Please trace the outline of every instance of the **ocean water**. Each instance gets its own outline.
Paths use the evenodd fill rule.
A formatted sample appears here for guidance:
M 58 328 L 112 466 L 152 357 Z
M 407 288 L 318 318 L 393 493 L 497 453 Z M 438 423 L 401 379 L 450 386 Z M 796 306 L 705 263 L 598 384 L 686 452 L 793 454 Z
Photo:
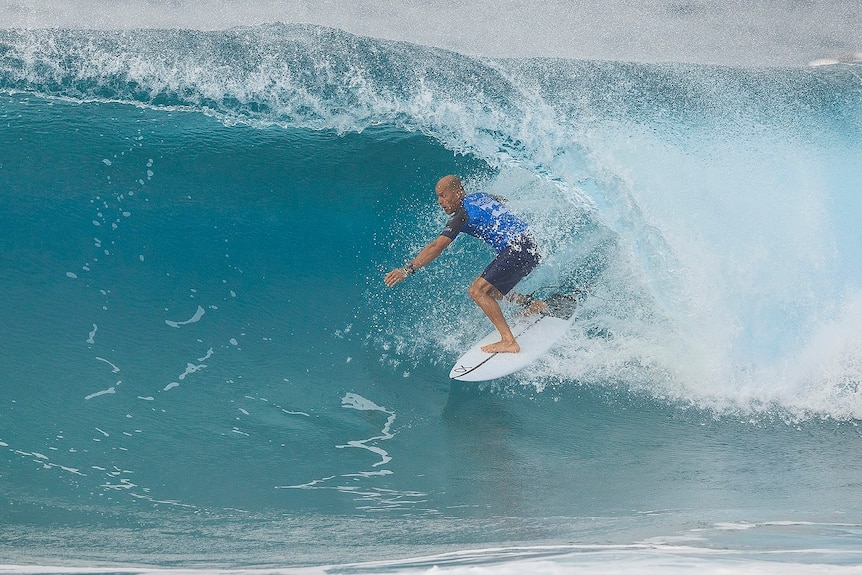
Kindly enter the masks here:
M 862 233 L 862 67 L 850 61 L 826 66 L 767 67 L 561 58 L 492 58 L 312 25 L 260 24 L 222 30 L 0 29 L 0 322 L 0 573 L 684 573 L 862 573 Z M 461 238 L 437 261 L 392 290 L 382 284 L 383 274 L 413 256 L 446 222 L 433 197 L 434 182 L 447 173 L 461 174 L 468 188 L 502 194 L 531 222 L 546 257 L 524 284 L 523 291 L 587 290 L 572 330 L 549 357 L 517 375 L 484 384 L 452 383 L 447 373 L 461 350 L 491 328 L 465 292 L 491 256 L 480 243 Z

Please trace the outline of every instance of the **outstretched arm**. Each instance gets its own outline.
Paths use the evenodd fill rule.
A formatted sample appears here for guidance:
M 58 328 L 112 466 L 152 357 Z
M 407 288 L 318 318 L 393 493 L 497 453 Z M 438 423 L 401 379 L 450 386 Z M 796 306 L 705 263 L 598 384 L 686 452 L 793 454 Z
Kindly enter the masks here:
M 392 270 L 385 276 L 384 281 L 387 286 L 391 287 L 407 278 L 410 273 L 407 268 L 411 266 L 414 270 L 423 267 L 438 257 L 443 251 L 452 242 L 451 238 L 441 235 L 436 238 L 420 251 L 418 255 L 403 268 L 397 268 Z

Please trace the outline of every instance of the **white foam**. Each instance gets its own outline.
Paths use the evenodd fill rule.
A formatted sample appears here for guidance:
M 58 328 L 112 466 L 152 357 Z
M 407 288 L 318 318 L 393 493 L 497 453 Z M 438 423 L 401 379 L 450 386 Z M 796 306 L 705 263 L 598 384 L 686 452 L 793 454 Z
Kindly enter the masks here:
M 97 332 L 98 328 L 96 324 L 93 324 L 93 330 L 89 332 L 89 336 L 87 340 L 85 341 L 89 344 L 93 344 L 95 343 L 94 338 Z
M 197 364 L 187 363 L 186 368 L 183 373 L 178 376 L 178 379 L 183 380 L 188 376 L 208 367 L 206 364 Z
M 108 360 L 100 357 L 96 357 L 97 360 L 107 364 L 112 368 L 112 372 L 114 373 L 118 373 L 121 369 Z M 92 341 L 88 341 L 88 343 L 92 343 Z M 95 333 L 95 329 L 94 331 L 93 333 Z M 95 324 L 94 327 L 95 328 Z
M 170 326 L 176 328 L 186 325 L 198 322 L 204 316 L 205 312 L 204 308 L 199 305 L 197 309 L 192 317 L 187 320 L 181 321 L 177 321 L 165 320 L 165 323 Z
M 113 386 L 107 389 L 93 393 L 84 397 L 85 400 L 89 400 L 97 397 L 109 394 L 115 394 L 117 389 Z
M 315 480 L 303 484 L 284 486 L 276 486 L 275 489 L 304 489 L 315 488 L 319 485 L 323 484 L 337 477 L 333 475 L 334 476 L 330 476 Z
M 387 451 L 375 445 L 369 445 L 371 442 L 391 439 L 393 436 L 390 429 L 396 418 L 395 413 L 355 393 L 347 393 L 342 399 L 342 407 L 364 411 L 379 411 L 389 415 L 381 431 L 380 435 L 361 440 L 351 440 L 343 445 L 336 445 L 337 448 L 358 448 L 367 450 L 380 456 L 380 461 L 374 463 L 371 467 L 377 467 L 386 464 L 392 460 Z

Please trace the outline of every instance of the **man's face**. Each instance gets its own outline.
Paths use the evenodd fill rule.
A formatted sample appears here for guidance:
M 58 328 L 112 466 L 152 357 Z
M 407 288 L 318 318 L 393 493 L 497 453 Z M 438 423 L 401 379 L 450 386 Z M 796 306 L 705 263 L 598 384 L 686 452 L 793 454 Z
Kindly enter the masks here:
M 456 211 L 461 201 L 461 197 L 455 188 L 447 186 L 442 188 L 438 187 L 435 191 L 437 196 L 437 202 L 446 213 L 451 215 Z

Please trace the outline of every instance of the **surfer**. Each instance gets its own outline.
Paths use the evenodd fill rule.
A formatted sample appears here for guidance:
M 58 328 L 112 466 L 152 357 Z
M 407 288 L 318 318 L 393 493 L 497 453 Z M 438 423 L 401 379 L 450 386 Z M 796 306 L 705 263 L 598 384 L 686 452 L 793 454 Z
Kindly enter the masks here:
M 402 268 L 393 269 L 384 278 L 386 285 L 391 287 L 399 283 L 438 257 L 462 231 L 488 243 L 496 251 L 496 257 L 474 281 L 469 289 L 469 294 L 490 320 L 501 336 L 500 341 L 482 347 L 483 351 L 491 353 L 503 352 L 518 353 L 520 348 L 502 312 L 498 300 L 505 299 L 524 306 L 532 313 L 543 311 L 546 307 L 542 301 L 511 291 L 518 282 L 525 277 L 538 265 L 540 258 L 536 245 L 528 226 L 523 220 L 511 213 L 500 198 L 484 193 L 466 194 L 461 181 L 457 176 L 447 175 L 439 180 L 435 188 L 438 204 L 451 217 L 443 231 Z

